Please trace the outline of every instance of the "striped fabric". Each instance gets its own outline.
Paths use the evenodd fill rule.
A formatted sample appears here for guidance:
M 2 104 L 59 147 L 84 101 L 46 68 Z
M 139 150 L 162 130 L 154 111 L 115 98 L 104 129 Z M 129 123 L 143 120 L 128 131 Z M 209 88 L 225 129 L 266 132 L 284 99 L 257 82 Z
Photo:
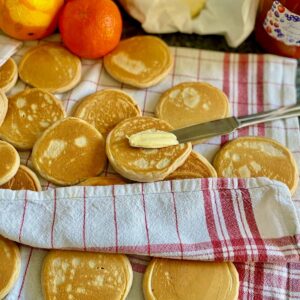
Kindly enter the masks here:
M 234 180 L 203 179 L 146 184 L 137 184 L 120 187 L 75 188 L 57 189 L 50 183 L 42 181 L 43 193 L 0 191 L 0 233 L 28 246 L 21 246 L 22 261 L 21 274 L 17 283 L 7 299 L 42 299 L 40 280 L 40 271 L 43 258 L 47 252 L 40 248 L 70 248 L 131 253 L 130 259 L 134 270 L 134 284 L 128 299 L 142 299 L 141 280 L 150 256 L 165 256 L 177 258 L 212 260 L 230 260 L 235 262 L 240 276 L 240 299 L 300 299 L 299 232 L 300 194 L 299 188 L 291 202 L 286 186 L 266 179 Z M 223 90 L 229 96 L 232 115 L 244 115 L 295 103 L 296 99 L 295 80 L 296 60 L 268 55 L 232 54 L 181 48 L 171 48 L 175 58 L 174 68 L 164 81 L 155 87 L 140 90 L 118 83 L 106 74 L 101 60 L 83 60 L 83 75 L 80 84 L 71 91 L 57 96 L 62 99 L 66 110 L 70 112 L 74 104 L 82 97 L 104 88 L 120 88 L 132 95 L 146 115 L 152 115 L 160 94 L 175 84 L 186 81 L 206 81 Z M 300 159 L 300 142 L 298 120 L 294 118 L 245 128 L 226 136 L 214 138 L 201 145 L 194 146 L 194 150 L 199 151 L 210 160 L 223 143 L 239 136 L 268 136 L 286 145 L 293 153 L 299 165 Z M 14 57 L 17 62 L 29 47 L 37 42 L 26 42 Z M 23 163 L 31 166 L 30 153 L 23 152 L 21 158 Z M 27 87 L 19 81 L 12 94 Z M 112 174 L 113 170 L 108 166 L 103 175 Z M 58 40 L 56 35 L 49 40 Z

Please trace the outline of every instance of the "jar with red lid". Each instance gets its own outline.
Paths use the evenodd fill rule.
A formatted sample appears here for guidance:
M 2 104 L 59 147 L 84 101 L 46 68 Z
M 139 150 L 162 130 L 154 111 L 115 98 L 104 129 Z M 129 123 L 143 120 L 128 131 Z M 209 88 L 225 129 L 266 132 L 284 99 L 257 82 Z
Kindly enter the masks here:
M 300 58 L 300 0 L 282 0 L 278 1 L 270 0 L 260 0 L 255 30 L 256 38 L 260 45 L 268 52 L 280 55 L 296 58 Z

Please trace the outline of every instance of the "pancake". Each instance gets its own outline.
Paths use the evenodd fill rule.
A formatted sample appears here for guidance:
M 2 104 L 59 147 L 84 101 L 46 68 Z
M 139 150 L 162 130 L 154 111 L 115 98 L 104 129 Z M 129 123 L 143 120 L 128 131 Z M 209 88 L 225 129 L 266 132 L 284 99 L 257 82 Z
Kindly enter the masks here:
M 165 259 L 153 259 L 148 266 L 145 273 L 143 281 L 143 288 L 145 300 L 188 300 L 212 300 L 233 300 L 238 299 L 239 280 L 237 271 L 232 263 L 228 262 L 210 262 L 188 261 Z
M 42 177 L 58 185 L 73 185 L 88 178 L 99 175 L 103 170 L 106 164 L 105 147 L 105 142 L 101 134 L 92 126 L 81 119 L 70 117 L 57 122 L 48 128 L 41 136 L 34 145 L 32 153 L 32 162 L 34 167 Z
M 298 184 L 298 171 L 295 159 L 292 154 L 287 148 L 276 141 L 269 138 L 261 137 L 241 137 L 229 142 L 218 151 L 214 159 L 213 164 L 219 177 L 238 177 L 242 178 L 257 177 L 266 177 L 280 181 L 286 184 L 292 193 L 294 193 Z
M 116 185 L 120 185 L 128 183 L 123 179 L 119 177 L 115 177 L 109 176 L 111 177 L 92 177 L 85 180 L 78 185 L 83 186 L 101 186 Z
M 172 68 L 173 62 L 173 58 L 167 45 L 159 38 L 152 36 L 137 36 L 128 39 L 122 40 L 114 50 L 104 57 L 104 66 L 107 72 L 115 79 L 121 82 L 140 88 L 144 88 L 152 86 L 158 83 L 164 79 Z
M 211 164 L 207 161 L 207 159 L 200 154 L 194 151 L 193 150 L 183 165 L 181 166 L 168 176 L 164 180 L 185 179 L 202 178 L 217 177 L 217 174 L 215 170 Z
M 61 102 L 55 98 L 51 93 L 35 88 L 25 90 L 9 98 L 8 109 L 4 122 L 0 128 L 0 137 L 13 145 L 20 150 L 27 150 L 31 149 L 39 136 L 52 124 L 65 117 L 65 112 Z
M 16 84 L 18 77 L 18 69 L 16 64 L 12 58 L 9 58 L 0 68 L 0 90 L 1 90 L 5 93 L 6 93 Z
M 98 129 L 101 134 L 106 137 L 109 132 L 119 123 L 123 120 L 132 117 L 141 116 L 141 112 L 139 108 L 131 96 L 120 90 L 106 89 L 108 90 L 102 90 L 96 93 L 89 95 L 79 102 L 74 111 L 72 116 L 80 118 L 86 121 Z
M 23 190 L 40 191 L 42 190 L 40 182 L 38 178 L 34 172 L 31 169 L 21 164 L 15 176 L 6 183 L 4 185 L 0 186 L 0 189 Z
M 14 177 L 18 170 L 20 165 L 20 157 L 18 153 L 13 146 L 6 142 L 0 140 L 0 185 L 4 184 Z
M 157 117 L 166 121 L 172 125 L 175 129 L 189 126 L 198 123 L 208 122 L 214 120 L 224 118 L 229 115 L 229 104 L 227 96 L 219 89 L 207 83 L 197 82 L 187 82 L 176 85 L 162 94 L 155 110 L 155 113 Z
M 0 90 L 0 127 L 1 127 L 5 119 L 7 113 L 8 107 L 8 100 L 4 93 Z
M 10 291 L 13 287 L 19 275 L 20 271 L 21 261 L 20 252 L 17 244 L 1 236 L 0 237 L 0 294 L 0 299 L 3 299 Z
M 96 299 L 107 300 L 124 300 L 128 294 L 132 284 L 133 275 L 131 266 L 129 260 L 125 255 L 117 254 L 107 254 L 72 251 L 50 251 L 44 260 L 42 270 L 42 287 L 45 300 L 92 300 Z
M 80 81 L 81 73 L 81 62 L 79 58 L 67 50 L 63 47 L 56 43 L 47 43 L 49 44 L 44 44 L 31 48 L 23 57 L 19 65 L 19 76 L 24 82 L 32 86 L 46 90 L 49 92 L 54 92 L 61 93 L 72 89 Z
M 107 138 L 106 145 L 106 153 L 113 168 L 124 177 L 134 181 L 145 182 L 150 182 L 162 180 L 180 166 L 182 165 L 189 155 L 192 149 L 192 147 L 190 143 L 167 147 L 159 149 L 150 149 L 134 148 L 129 145 L 128 137 L 135 133 L 147 130 L 158 130 L 167 131 L 173 128 L 165 121 L 150 117 L 136 117 L 134 118 L 126 119 L 117 125 L 110 133 Z

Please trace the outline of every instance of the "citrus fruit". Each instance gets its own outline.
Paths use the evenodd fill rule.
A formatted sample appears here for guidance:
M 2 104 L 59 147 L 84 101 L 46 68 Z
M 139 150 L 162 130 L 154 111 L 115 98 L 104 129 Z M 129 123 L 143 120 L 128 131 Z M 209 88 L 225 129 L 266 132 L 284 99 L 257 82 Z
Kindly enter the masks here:
M 55 29 L 57 25 L 58 15 L 60 8 L 64 5 L 64 0 L 51 0 L 53 1 L 45 0 L 0 0 L 0 28 L 8 35 L 17 39 L 24 40 L 31 40 L 43 38 L 52 33 Z
M 120 12 L 118 8 L 114 2 L 110 0 L 69 0 L 62 9 L 59 20 L 59 27 L 62 39 L 67 48 L 78 56 L 86 58 L 98 58 L 103 56 L 115 48 L 119 42 L 122 30 L 122 20 Z

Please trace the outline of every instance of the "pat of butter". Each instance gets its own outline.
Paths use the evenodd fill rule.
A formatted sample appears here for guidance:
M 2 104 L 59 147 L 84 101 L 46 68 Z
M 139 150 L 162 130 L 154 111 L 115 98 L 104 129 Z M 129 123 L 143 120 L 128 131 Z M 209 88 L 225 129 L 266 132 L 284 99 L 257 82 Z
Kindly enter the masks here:
M 163 131 L 155 130 L 147 130 L 145 131 L 139 132 L 130 136 L 130 137 L 127 136 L 130 146 L 134 147 L 147 148 L 155 149 L 156 148 L 162 148 L 171 146 L 179 144 L 176 136 L 172 133 Z

